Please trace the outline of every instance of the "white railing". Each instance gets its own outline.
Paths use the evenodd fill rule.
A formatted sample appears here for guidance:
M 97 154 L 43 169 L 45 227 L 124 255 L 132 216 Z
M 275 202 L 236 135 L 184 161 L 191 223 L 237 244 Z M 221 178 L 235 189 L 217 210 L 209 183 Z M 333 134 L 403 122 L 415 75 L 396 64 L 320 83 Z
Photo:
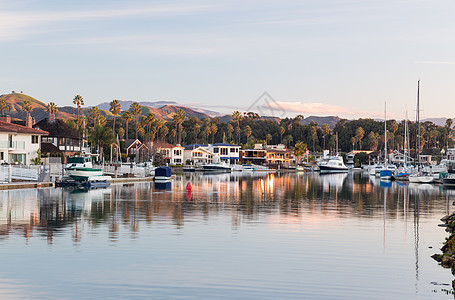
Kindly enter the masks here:
M 25 149 L 25 141 L 0 141 L 0 148 L 16 150 L 21 150 Z
M 124 174 L 133 174 L 137 177 L 151 176 L 150 175 L 154 168 L 150 167 L 139 166 L 135 165 L 131 166 L 130 164 L 124 164 L 126 165 L 121 165 L 117 167 L 117 174 L 118 176 L 122 176 Z M 105 174 L 106 173 L 111 174 L 115 174 L 116 170 L 116 169 L 115 165 L 96 165 L 97 168 L 102 168 Z
M 6 165 L 4 166 L 0 166 L 0 182 L 7 182 L 12 180 L 33 181 L 38 181 L 39 174 L 44 171 L 43 166 L 24 166 Z

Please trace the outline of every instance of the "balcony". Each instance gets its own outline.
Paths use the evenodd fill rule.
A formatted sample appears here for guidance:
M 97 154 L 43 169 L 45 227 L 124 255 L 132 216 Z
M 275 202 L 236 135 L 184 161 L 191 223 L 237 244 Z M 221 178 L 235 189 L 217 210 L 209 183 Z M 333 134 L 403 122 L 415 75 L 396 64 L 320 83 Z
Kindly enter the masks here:
M 20 150 L 24 150 L 25 148 L 25 141 L 0 141 L 0 149 Z

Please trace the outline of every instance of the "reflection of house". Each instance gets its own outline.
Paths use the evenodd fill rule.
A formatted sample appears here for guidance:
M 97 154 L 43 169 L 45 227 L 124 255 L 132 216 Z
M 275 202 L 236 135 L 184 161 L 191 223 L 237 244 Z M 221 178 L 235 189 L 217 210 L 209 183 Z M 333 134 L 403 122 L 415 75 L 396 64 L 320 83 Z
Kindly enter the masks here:
M 219 160 L 219 156 L 212 152 L 208 150 L 207 146 L 206 145 L 198 144 L 192 144 L 184 147 L 184 162 L 188 161 L 188 160 L 192 162 L 192 164 L 205 164 L 209 163 L 218 162 Z
M 214 144 L 209 144 L 208 146 L 208 150 L 213 153 L 219 155 L 221 161 L 223 161 L 232 164 L 236 164 L 239 159 L 240 146 L 224 143 L 216 143 Z
M 267 150 L 263 149 L 262 144 L 255 144 L 254 149 L 249 149 L 241 150 L 240 153 L 240 161 L 243 163 L 250 163 L 258 165 L 263 165 L 267 163 Z
M 33 128 L 44 130 L 50 133 L 48 134 L 50 135 L 41 137 L 42 146 L 41 151 L 44 155 L 49 156 L 72 156 L 77 153 L 81 151 L 82 141 L 79 137 L 79 135 L 76 130 L 72 128 L 61 119 L 55 119 L 50 121 L 46 118 L 35 124 Z
M 30 164 L 30 159 L 37 157 L 37 152 L 41 145 L 41 136 L 49 134 L 46 131 L 35 129 L 31 127 L 31 123 L 26 123 L 30 126 L 24 126 L 11 123 L 11 118 L 8 116 L 0 118 L 0 161 L 2 162 L 13 163 L 18 162 L 22 164 Z
M 183 164 L 184 160 L 184 149 L 186 149 L 179 144 L 175 146 L 166 142 L 160 141 L 154 141 L 153 144 L 153 148 L 154 148 L 156 152 L 158 152 L 162 154 L 167 163 L 172 164 Z

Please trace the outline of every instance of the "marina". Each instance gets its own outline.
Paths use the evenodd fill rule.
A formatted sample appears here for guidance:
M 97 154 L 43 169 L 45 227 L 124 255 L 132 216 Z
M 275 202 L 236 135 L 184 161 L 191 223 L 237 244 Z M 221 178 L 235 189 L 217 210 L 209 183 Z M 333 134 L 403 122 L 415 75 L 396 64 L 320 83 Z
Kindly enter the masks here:
M 453 278 L 449 270 L 441 268 L 431 257 L 442 244 L 446 233 L 438 226 L 440 218 L 452 209 L 455 193 L 436 185 L 391 182 L 387 184 L 365 172 L 335 173 L 337 174 L 244 172 L 209 174 L 196 172 L 176 176 L 166 183 L 140 182 L 130 184 L 114 183 L 103 189 L 75 191 L 53 188 L 0 191 L 2 248 L 9 258 L 0 260 L 4 268 L 1 278 L 8 278 L 9 292 L 29 298 L 39 290 L 42 296 L 74 298 L 95 297 L 123 298 L 132 296 L 128 291 L 135 288 L 134 298 L 148 296 L 174 298 L 190 293 L 196 297 L 218 294 L 231 298 L 318 298 L 322 299 L 385 298 L 447 298 L 445 291 Z M 69 255 L 73 258 L 63 265 L 46 263 L 50 257 L 57 262 Z M 31 268 L 42 271 L 43 276 L 29 276 L 26 271 Z M 136 277 L 125 276 L 126 271 L 133 269 L 141 275 Z

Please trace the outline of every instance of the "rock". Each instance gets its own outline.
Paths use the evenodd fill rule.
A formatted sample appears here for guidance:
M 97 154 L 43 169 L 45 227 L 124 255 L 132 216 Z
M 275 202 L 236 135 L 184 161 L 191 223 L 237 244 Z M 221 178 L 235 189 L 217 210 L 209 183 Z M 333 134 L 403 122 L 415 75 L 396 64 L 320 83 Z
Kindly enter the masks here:
M 441 265 L 445 268 L 451 268 L 455 263 L 455 259 L 452 257 L 447 255 L 443 255 L 441 259 Z
M 435 254 L 430 257 L 432 258 L 438 262 L 441 262 L 441 255 L 439 254 Z

